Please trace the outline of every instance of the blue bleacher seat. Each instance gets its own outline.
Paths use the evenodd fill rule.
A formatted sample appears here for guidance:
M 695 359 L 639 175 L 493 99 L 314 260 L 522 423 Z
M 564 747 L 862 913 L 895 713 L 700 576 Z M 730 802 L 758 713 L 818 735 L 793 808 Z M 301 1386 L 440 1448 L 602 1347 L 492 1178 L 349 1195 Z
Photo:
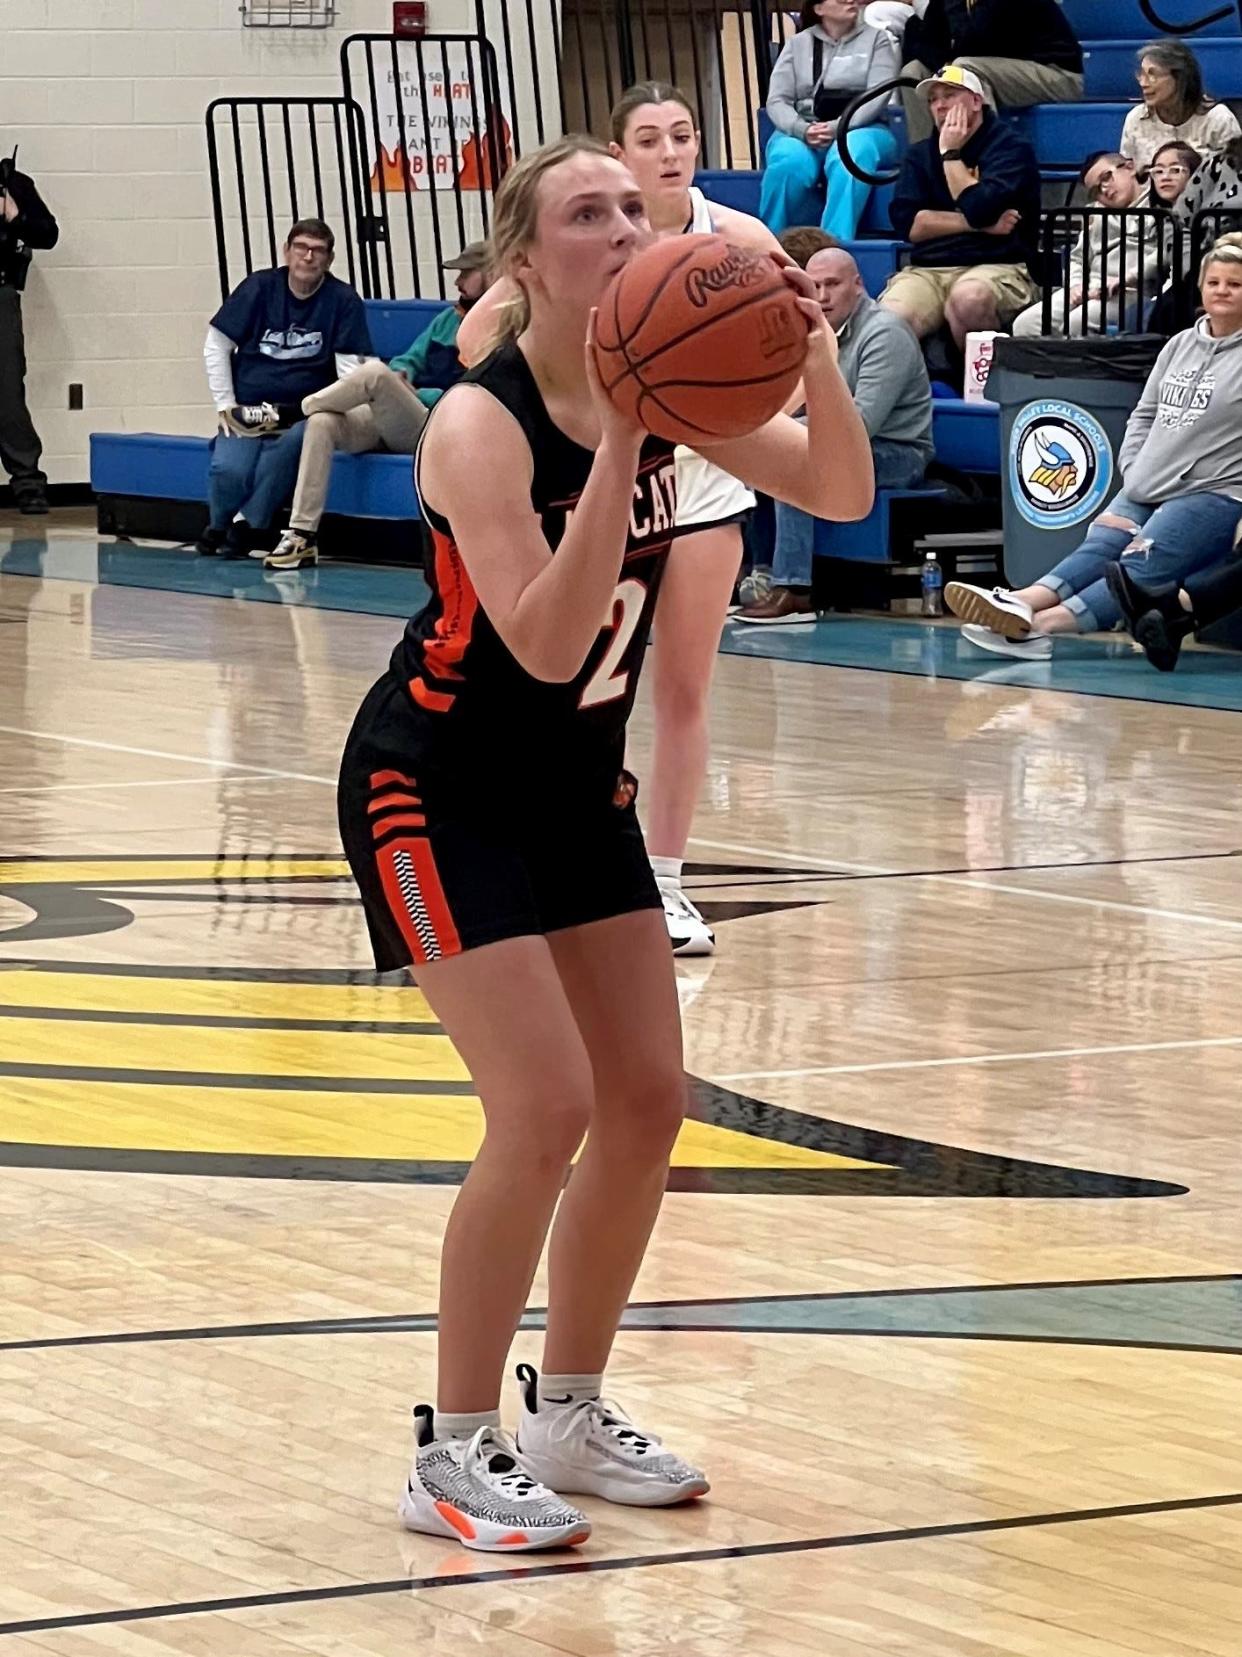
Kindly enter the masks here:
M 1136 95 L 1135 73 L 1138 55 L 1147 39 L 1119 39 L 1090 45 L 1085 50 L 1085 97 L 1091 100 L 1134 99 Z M 1242 50 L 1237 39 L 1192 39 L 1193 49 L 1202 66 L 1205 84 L 1212 96 L 1219 98 L 1242 97 Z
M 1063 0 L 1066 15 L 1083 44 L 1093 41 L 1138 38 L 1149 41 L 1158 34 L 1144 14 L 1138 0 Z M 1192 22 L 1210 12 L 1223 9 L 1221 4 L 1210 4 L 1203 0 L 1159 0 L 1156 9 L 1169 23 Z M 1210 31 L 1211 36 L 1237 37 L 1242 31 L 1235 8 L 1227 18 L 1213 24 Z M 1197 50 L 1202 41 L 1198 35 L 1185 36 Z
M 374 353 L 386 360 L 404 353 L 449 301 L 415 299 L 403 301 L 371 300 L 364 301 Z
M 891 508 L 895 501 L 939 499 L 945 491 L 934 486 L 915 490 L 878 490 L 872 510 L 866 519 L 848 523 L 833 523 L 817 520 L 815 526 L 814 552 L 816 556 L 829 556 L 853 562 L 884 564 L 889 562 L 891 554 Z
M 90 439 L 90 482 L 95 495 L 185 501 L 207 501 L 210 439 L 147 433 L 93 433 Z M 410 456 L 381 454 L 351 455 L 339 454 L 334 457 L 326 511 L 352 517 L 407 519 L 418 517 Z
M 1001 118 L 1015 125 L 1033 146 L 1042 166 L 1077 167 L 1088 154 L 1102 149 L 1115 149 L 1120 140 L 1122 127 L 1129 105 L 1121 102 L 1040 104 L 1031 108 L 1001 111 Z
M 995 475 L 1000 472 L 1000 409 L 996 404 L 971 402 L 956 398 L 938 398 L 933 403 L 933 443 L 936 459 L 943 464 L 968 473 Z

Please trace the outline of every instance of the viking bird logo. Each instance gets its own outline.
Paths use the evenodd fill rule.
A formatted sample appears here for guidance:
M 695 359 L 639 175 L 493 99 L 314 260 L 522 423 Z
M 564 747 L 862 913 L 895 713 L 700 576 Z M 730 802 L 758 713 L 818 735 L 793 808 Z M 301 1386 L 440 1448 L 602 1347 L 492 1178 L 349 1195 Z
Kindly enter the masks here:
M 1058 499 L 1062 499 L 1071 493 L 1077 486 L 1079 474 L 1077 465 L 1068 450 L 1060 443 L 1050 440 L 1046 442 L 1036 435 L 1034 441 L 1039 454 L 1039 463 L 1031 472 L 1028 482 L 1042 486 Z

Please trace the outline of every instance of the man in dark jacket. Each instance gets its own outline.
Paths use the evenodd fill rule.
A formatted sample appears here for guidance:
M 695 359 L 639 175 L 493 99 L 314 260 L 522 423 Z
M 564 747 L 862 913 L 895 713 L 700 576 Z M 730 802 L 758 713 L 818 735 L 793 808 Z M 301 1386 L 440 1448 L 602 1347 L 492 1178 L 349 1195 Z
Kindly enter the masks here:
M 1083 60 L 1081 48 L 1058 0 L 931 0 L 924 16 L 911 22 L 906 29 L 904 75 L 921 78 L 951 62 L 971 70 L 982 80 L 991 107 L 1025 107 L 1039 103 L 1080 101 L 1083 94 Z M 920 141 L 931 134 L 926 106 L 908 89 L 903 93 L 910 141 Z
M 913 244 L 911 263 L 897 272 L 883 291 L 880 303 L 904 318 L 921 339 L 947 323 L 960 350 L 968 332 L 1002 328 L 1038 298 L 1040 185 L 1037 159 L 1029 143 L 986 108 L 982 85 L 972 71 L 951 65 L 919 85 L 938 135 L 909 147 L 889 214 L 896 233 Z
M 25 399 L 25 360 L 21 297 L 32 249 L 54 248 L 59 234 L 56 221 L 40 197 L 30 177 L 16 170 L 11 157 L 0 162 L 0 464 L 9 475 L 20 512 L 39 515 L 48 511 L 46 475 L 38 467 L 43 447 L 31 418 Z

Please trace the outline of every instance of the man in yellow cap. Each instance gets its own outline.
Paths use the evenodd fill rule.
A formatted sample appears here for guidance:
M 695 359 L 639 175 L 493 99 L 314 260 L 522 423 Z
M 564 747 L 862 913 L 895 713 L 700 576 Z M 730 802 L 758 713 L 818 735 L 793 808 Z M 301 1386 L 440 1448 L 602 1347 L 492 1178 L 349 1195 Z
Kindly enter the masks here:
M 972 70 L 951 64 L 919 84 L 918 94 L 926 103 L 936 136 L 911 145 L 904 159 L 889 217 L 896 232 L 913 244 L 911 262 L 894 275 L 879 302 L 903 318 L 921 339 L 947 323 L 960 351 L 969 332 L 1001 329 L 1039 297 L 1038 223 L 1041 203 L 1038 164 L 1031 145 L 987 107 L 984 85 Z

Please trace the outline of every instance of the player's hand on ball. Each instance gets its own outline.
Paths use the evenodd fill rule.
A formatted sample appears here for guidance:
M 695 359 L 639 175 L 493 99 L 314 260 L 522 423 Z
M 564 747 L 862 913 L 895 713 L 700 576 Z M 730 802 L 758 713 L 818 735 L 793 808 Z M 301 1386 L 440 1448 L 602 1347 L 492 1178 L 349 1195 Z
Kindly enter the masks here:
M 599 373 L 595 350 L 597 310 L 593 308 L 590 313 L 585 348 L 586 373 L 593 403 L 601 425 L 601 445 L 606 442 L 639 446 L 647 434 L 645 428 L 634 418 L 623 413 L 605 391 Z

